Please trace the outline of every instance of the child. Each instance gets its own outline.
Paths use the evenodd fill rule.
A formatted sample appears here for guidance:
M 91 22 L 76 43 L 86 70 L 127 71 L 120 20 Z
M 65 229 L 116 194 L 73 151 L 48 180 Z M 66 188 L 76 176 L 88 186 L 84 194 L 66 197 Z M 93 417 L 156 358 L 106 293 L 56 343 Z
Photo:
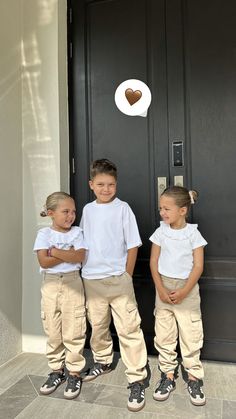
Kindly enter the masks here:
M 163 220 L 160 226 L 149 239 L 153 242 L 151 253 L 150 266 L 156 289 L 155 330 L 155 346 L 159 354 L 159 366 L 162 376 L 153 395 L 154 399 L 160 401 L 166 400 L 175 388 L 174 375 L 178 365 L 176 349 L 177 341 L 179 337 L 183 365 L 188 374 L 188 388 L 191 402 L 195 405 L 205 405 L 205 397 L 201 387 L 204 374 L 202 365 L 200 361 L 200 352 L 203 342 L 203 333 L 200 306 L 200 298 L 198 281 L 203 271 L 204 255 L 203 248 L 207 243 L 198 230 L 196 224 L 188 224 L 186 220 L 190 207 L 197 200 L 197 191 L 188 191 L 185 187 L 173 186 L 163 192 L 160 199 L 160 214 Z
M 65 379 L 64 364 L 69 372 L 64 393 L 65 398 L 72 399 L 79 395 L 82 381 L 79 373 L 85 365 L 85 360 L 82 354 L 85 342 L 86 324 L 84 292 L 79 272 L 85 256 L 85 248 L 81 227 L 71 226 L 75 220 L 75 204 L 73 198 L 65 192 L 55 192 L 47 197 L 45 210 L 41 212 L 41 216 L 49 216 L 52 220 L 52 226 L 43 228 L 38 233 L 34 246 L 40 266 L 40 271 L 43 275 L 41 309 L 41 315 L 45 332 L 48 336 L 47 345 L 47 352 L 48 364 L 52 371 L 40 389 L 41 394 L 51 394 Z
M 129 383 L 130 395 L 128 402 L 128 410 L 137 411 L 142 409 L 145 403 L 145 393 L 143 381 L 147 375 L 146 367 L 147 361 L 146 348 L 143 333 L 140 327 L 141 321 L 137 307 L 132 280 L 132 276 L 136 260 L 138 248 L 141 242 L 135 217 L 128 204 L 116 198 L 117 174 L 116 166 L 107 159 L 93 161 L 91 168 L 91 179 L 89 184 L 97 199 L 84 207 L 81 223 L 88 248 L 88 258 L 82 270 L 82 275 L 85 289 L 87 313 L 89 321 L 92 327 L 92 331 L 90 343 L 94 359 L 94 365 L 90 370 L 84 381 L 90 381 L 102 374 L 110 372 L 113 358 L 113 346 L 109 327 L 112 315 L 119 339 L 121 357 L 126 367 L 126 375 Z

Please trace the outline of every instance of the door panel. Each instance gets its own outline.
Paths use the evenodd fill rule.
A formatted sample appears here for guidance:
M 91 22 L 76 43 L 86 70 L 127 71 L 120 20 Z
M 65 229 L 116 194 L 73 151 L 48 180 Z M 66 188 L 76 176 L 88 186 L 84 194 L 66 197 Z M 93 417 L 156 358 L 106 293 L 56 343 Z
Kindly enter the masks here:
M 135 19 L 131 18 L 135 1 L 128 3 L 124 1 L 99 2 L 89 4 L 87 9 L 88 51 L 89 55 L 88 62 L 88 100 L 90 136 L 90 159 L 106 157 L 116 162 L 119 171 L 118 176 L 118 194 L 121 199 L 128 199 L 138 218 L 140 229 L 144 232 L 150 229 L 149 224 L 150 219 L 154 220 L 154 205 L 150 205 L 153 194 L 150 190 L 151 184 L 150 180 L 153 176 L 154 166 L 150 156 L 153 146 L 147 118 L 131 118 L 122 114 L 116 107 L 114 103 L 114 97 L 115 91 L 119 84 L 130 76 L 134 78 L 138 77 L 142 80 L 147 80 L 145 3 L 145 1 L 138 2 Z M 136 190 L 142 191 L 142 201 Z
M 186 80 L 188 96 L 188 131 L 191 144 L 191 169 L 192 181 L 201 194 L 201 199 L 194 209 L 194 216 L 198 221 L 204 231 L 209 243 L 207 249 L 207 257 L 220 258 L 235 258 L 235 243 L 236 225 L 235 221 L 236 205 L 234 180 L 236 176 L 235 154 L 236 148 L 236 110 L 235 106 L 236 88 L 235 78 L 236 70 L 235 39 L 236 39 L 235 22 L 236 5 L 234 1 L 229 1 L 225 4 L 221 1 L 196 1 L 187 1 L 186 14 L 186 51 L 187 67 Z M 204 9 L 204 13 L 199 12 Z
M 149 237 L 159 223 L 157 196 L 157 177 L 166 177 L 168 184 L 174 184 L 174 176 L 183 176 L 185 186 L 197 189 L 200 193 L 199 201 L 193 208 L 190 221 L 198 223 L 201 232 L 208 242 L 204 275 L 200 281 L 205 335 L 205 342 L 202 354 L 204 358 L 236 361 L 236 328 L 232 329 L 232 319 L 236 319 L 236 309 L 233 302 L 236 290 L 236 266 L 234 238 L 236 227 L 233 217 L 236 212 L 236 200 L 234 194 L 234 183 L 236 168 L 233 160 L 236 153 L 235 72 L 235 20 L 236 6 L 234 0 L 228 0 L 227 6 L 220 0 L 174 0 L 117 0 L 103 1 L 70 0 L 69 4 L 73 18 L 69 25 L 69 42 L 73 42 L 73 55 L 69 62 L 69 85 L 71 156 L 75 162 L 75 171 L 71 173 L 71 188 L 76 200 L 79 218 L 84 204 L 93 198 L 88 188 L 89 164 L 93 159 L 105 157 L 114 161 L 118 167 L 118 196 L 129 203 L 135 212 L 143 242 L 136 267 L 134 284 L 142 320 L 142 324 L 149 352 L 153 353 L 153 314 L 155 291 L 150 276 L 148 264 L 150 249 Z M 129 78 L 137 78 L 147 83 L 152 93 L 152 99 L 147 118 L 126 116 L 117 109 L 114 100 L 114 93 L 120 83 Z M 173 141 L 184 141 L 184 166 L 173 167 L 172 150 Z

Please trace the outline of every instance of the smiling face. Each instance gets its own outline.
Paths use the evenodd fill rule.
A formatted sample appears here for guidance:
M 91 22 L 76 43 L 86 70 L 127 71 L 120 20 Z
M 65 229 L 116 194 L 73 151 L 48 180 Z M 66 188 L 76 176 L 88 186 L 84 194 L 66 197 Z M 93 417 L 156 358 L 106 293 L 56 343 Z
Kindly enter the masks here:
M 104 174 L 97 174 L 93 179 L 89 181 L 89 185 L 91 189 L 94 193 L 97 199 L 97 203 L 101 203 L 103 204 L 111 202 L 115 197 L 116 193 L 116 189 L 117 183 L 116 179 L 111 175 L 103 173 Z
M 186 219 L 185 219 L 187 212 L 187 208 L 185 207 L 180 207 L 176 205 L 174 198 L 168 196 L 162 195 L 160 199 L 160 215 L 162 219 L 165 223 L 170 225 L 173 228 L 179 229 L 184 227 L 186 224 Z
M 57 231 L 62 232 L 66 232 L 70 230 L 71 229 L 71 225 L 75 222 L 76 212 L 74 200 L 71 198 L 65 198 L 67 199 L 62 199 L 58 201 L 58 204 L 55 210 L 48 210 L 48 215 L 51 217 L 52 221 L 52 228 Z

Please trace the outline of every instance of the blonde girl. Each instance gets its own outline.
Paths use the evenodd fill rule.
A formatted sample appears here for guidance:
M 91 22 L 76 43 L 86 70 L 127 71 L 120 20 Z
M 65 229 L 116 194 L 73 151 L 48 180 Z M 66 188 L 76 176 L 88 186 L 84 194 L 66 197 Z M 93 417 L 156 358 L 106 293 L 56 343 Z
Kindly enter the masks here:
M 40 391 L 44 395 L 52 393 L 62 382 L 67 381 L 64 393 L 64 398 L 71 399 L 77 397 L 80 392 L 81 386 L 80 372 L 85 364 L 83 353 L 85 341 L 86 325 L 84 292 L 80 273 L 81 263 L 84 259 L 86 247 L 84 243 L 82 229 L 73 225 L 76 215 L 75 202 L 71 196 L 63 192 L 55 192 L 48 196 L 41 217 L 49 216 L 52 221 L 51 226 L 40 229 L 35 240 L 34 249 L 37 255 L 40 266 L 40 272 L 44 275 L 41 290 L 42 297 L 41 304 L 41 315 L 44 328 L 47 338 L 47 352 L 48 364 L 52 371 L 49 375 L 45 383 L 41 386 Z M 66 381 L 65 366 L 68 371 L 68 376 Z
M 191 402 L 195 405 L 205 405 L 205 396 L 202 389 L 203 369 L 200 359 L 200 352 L 203 342 L 203 332 L 200 305 L 200 299 L 198 281 L 203 271 L 204 257 L 204 247 L 207 243 L 198 230 L 197 224 L 189 224 L 186 220 L 191 206 L 197 199 L 198 195 L 196 191 L 188 191 L 185 187 L 174 186 L 166 189 L 162 194 L 160 200 L 160 215 L 163 221 L 150 238 L 152 245 L 150 261 L 150 265 L 152 276 L 156 289 L 155 326 L 155 337 L 154 341 L 155 347 L 159 353 L 159 368 L 162 374 L 153 395 L 154 399 L 158 401 L 166 400 L 175 388 L 175 372 L 178 366 L 176 349 L 178 338 L 180 345 L 183 366 L 188 375 L 188 390 Z

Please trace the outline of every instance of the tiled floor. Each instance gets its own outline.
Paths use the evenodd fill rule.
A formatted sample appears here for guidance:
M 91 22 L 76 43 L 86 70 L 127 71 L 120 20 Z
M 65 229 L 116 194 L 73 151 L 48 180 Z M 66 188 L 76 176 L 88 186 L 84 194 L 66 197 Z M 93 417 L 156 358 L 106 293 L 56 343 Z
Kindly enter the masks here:
M 236 419 L 236 364 L 209 362 L 204 361 L 205 373 L 205 391 L 207 398 L 207 404 L 203 407 L 195 407 L 190 403 L 181 373 L 177 381 L 177 388 L 166 402 L 155 402 L 152 397 L 153 388 L 159 376 L 156 366 L 157 359 L 149 356 L 149 362 L 151 375 L 149 385 L 146 391 L 146 405 L 140 413 L 130 413 L 126 407 L 128 393 L 123 364 L 117 352 L 115 356 L 115 369 L 110 373 L 98 378 L 92 382 L 83 384 L 80 396 L 72 401 L 68 401 L 63 398 L 64 385 L 58 388 L 55 392 L 48 396 L 41 396 L 38 389 L 44 381 L 48 371 L 46 356 L 28 353 L 24 353 L 0 367 L 0 419 L 7 419 L 101 419 L 127 419 L 131 418 L 166 419 L 176 418 L 183 419 L 200 419 L 204 418 L 213 419 Z M 86 350 L 87 366 L 91 363 L 91 353 Z

